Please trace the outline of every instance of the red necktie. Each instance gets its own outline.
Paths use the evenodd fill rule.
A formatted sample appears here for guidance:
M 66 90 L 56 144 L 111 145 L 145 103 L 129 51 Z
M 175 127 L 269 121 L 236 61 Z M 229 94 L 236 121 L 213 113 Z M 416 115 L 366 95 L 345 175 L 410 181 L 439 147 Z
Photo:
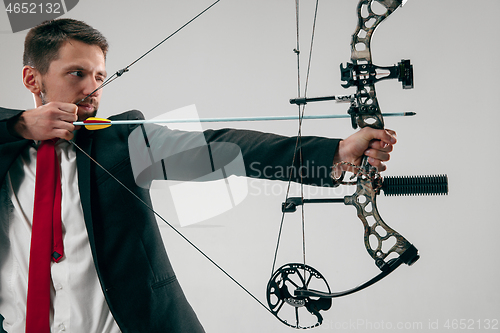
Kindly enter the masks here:
M 44 141 L 40 144 L 37 153 L 36 179 L 30 257 L 27 302 L 26 333 L 50 333 L 50 301 L 51 279 L 50 272 L 51 260 L 58 262 L 64 256 L 63 249 L 61 215 L 61 184 L 58 158 L 55 152 L 55 143 L 57 139 Z

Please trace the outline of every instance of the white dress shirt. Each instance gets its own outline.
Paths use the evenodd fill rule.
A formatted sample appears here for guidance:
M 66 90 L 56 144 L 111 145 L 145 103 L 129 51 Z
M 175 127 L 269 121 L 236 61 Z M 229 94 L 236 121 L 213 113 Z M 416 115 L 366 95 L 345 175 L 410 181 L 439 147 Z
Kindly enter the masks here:
M 56 152 L 60 161 L 62 192 L 62 213 L 64 256 L 59 263 L 51 262 L 51 311 L 50 316 L 51 332 L 92 333 L 116 333 L 120 331 L 107 306 L 97 275 L 93 261 L 79 194 L 76 160 L 76 153 L 73 146 L 66 141 L 60 139 L 56 145 Z M 30 149 L 25 149 L 11 167 L 0 191 L 0 204 L 2 208 L 0 218 L 0 314 L 4 317 L 3 328 L 10 333 L 25 333 L 27 290 L 35 182 L 36 160 L 37 151 L 34 144 Z

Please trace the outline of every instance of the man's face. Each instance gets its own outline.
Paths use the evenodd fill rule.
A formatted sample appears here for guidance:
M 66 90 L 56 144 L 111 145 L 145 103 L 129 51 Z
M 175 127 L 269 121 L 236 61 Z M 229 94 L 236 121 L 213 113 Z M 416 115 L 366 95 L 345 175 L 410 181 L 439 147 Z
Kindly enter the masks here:
M 80 103 L 80 101 L 102 84 L 106 76 L 104 55 L 100 47 L 96 45 L 89 45 L 79 41 L 73 40 L 69 40 L 59 49 L 58 58 L 51 62 L 47 73 L 41 77 L 41 97 L 43 104 L 50 102 L 62 102 L 78 104 L 78 119 L 83 120 L 96 115 L 101 95 L 101 90 L 97 91 L 91 96 Z

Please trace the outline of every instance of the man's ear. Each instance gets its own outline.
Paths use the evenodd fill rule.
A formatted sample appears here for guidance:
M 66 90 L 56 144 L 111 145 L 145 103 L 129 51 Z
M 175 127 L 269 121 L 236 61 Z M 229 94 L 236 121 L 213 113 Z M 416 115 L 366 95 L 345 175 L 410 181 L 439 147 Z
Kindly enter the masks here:
M 22 73 L 23 77 L 23 82 L 25 86 L 29 91 L 38 96 L 40 94 L 41 90 L 41 75 L 38 70 L 30 66 L 24 66 L 23 69 Z

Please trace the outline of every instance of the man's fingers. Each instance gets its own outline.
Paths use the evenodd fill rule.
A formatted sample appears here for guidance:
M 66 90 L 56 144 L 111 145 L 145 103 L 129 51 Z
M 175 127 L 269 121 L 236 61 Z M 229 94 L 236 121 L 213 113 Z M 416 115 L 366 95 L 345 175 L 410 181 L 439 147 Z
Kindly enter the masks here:
M 45 140 L 55 138 L 71 139 L 73 136 L 72 131 L 76 130 L 73 122 L 77 120 L 77 112 L 78 108 L 75 104 L 56 102 L 51 102 L 39 107 L 23 112 L 16 123 L 14 124 L 13 129 L 18 135 L 26 139 L 39 140 Z
M 385 131 L 386 131 L 391 135 L 395 137 L 397 137 L 397 135 L 395 131 L 390 129 L 385 129 Z
M 391 152 L 393 150 L 393 146 L 392 144 L 388 144 L 382 141 L 377 140 L 373 140 L 375 141 L 370 142 L 368 146 L 369 149 L 374 149 L 383 151 L 387 152 Z
M 66 139 L 69 137 L 71 138 L 74 136 L 71 132 L 75 130 L 75 126 L 73 124 L 74 121 L 77 121 L 78 116 L 77 115 L 78 108 L 75 104 L 67 103 L 56 102 L 47 104 L 50 108 L 49 112 L 50 114 L 49 118 L 50 126 L 53 130 L 53 134 L 54 134 L 61 138 Z
M 366 126 L 359 131 L 344 140 L 340 141 L 338 150 L 334 158 L 335 162 L 344 161 L 359 165 L 360 165 L 364 154 L 368 157 L 368 161 L 372 166 L 377 167 L 379 171 L 383 171 L 387 169 L 383 162 L 388 161 L 394 145 L 397 141 L 396 136 L 396 132 L 392 130 L 375 129 Z
M 59 116 L 61 121 L 62 120 L 66 121 L 70 121 L 72 122 L 77 120 L 77 118 L 78 106 L 74 104 L 68 103 L 62 103 L 58 102 L 60 103 L 54 103 L 53 108 L 54 109 L 60 111 Z
M 62 129 L 70 131 L 73 131 L 75 126 L 74 127 L 73 122 L 77 120 L 76 114 L 71 113 L 64 111 L 59 110 L 61 109 L 52 109 L 47 112 L 47 117 L 42 122 L 46 124 L 45 126 L 49 129 Z
M 70 123 L 76 122 L 78 118 L 76 114 L 72 113 L 65 112 L 61 112 L 56 116 L 58 120 Z
M 373 166 L 377 168 L 379 172 L 385 171 L 387 167 L 386 166 L 384 163 L 379 160 L 375 159 L 371 157 L 368 158 L 368 163 Z
M 367 135 L 370 135 L 372 139 L 368 145 L 368 149 L 364 153 L 364 155 L 368 156 L 370 164 L 377 167 L 381 171 L 385 170 L 386 166 L 382 162 L 388 161 L 390 158 L 390 153 L 393 149 L 393 145 L 397 142 L 396 136 L 396 132 L 392 130 L 378 130 L 372 129 L 367 131 Z
M 396 133 L 395 131 L 386 129 L 384 130 L 376 129 L 368 127 L 366 127 L 361 130 L 364 135 L 365 139 L 369 141 L 373 140 L 373 139 L 382 141 L 388 144 L 394 144 L 397 142 Z
M 78 107 L 76 104 L 59 102 L 52 102 L 45 105 L 47 106 L 51 106 L 56 109 L 58 109 L 67 113 L 72 113 L 76 115 L 77 111 L 78 111 Z
M 390 155 L 389 152 L 387 152 L 380 150 L 373 149 L 369 149 L 365 151 L 364 155 L 380 161 L 387 161 L 390 159 Z
M 375 137 L 375 138 L 380 140 L 388 144 L 396 144 L 397 141 L 396 134 L 394 131 L 390 130 L 383 130 L 381 131 L 377 131 Z
M 70 141 L 74 136 L 73 132 L 59 129 L 53 131 L 55 139 L 56 138 L 58 138 Z

